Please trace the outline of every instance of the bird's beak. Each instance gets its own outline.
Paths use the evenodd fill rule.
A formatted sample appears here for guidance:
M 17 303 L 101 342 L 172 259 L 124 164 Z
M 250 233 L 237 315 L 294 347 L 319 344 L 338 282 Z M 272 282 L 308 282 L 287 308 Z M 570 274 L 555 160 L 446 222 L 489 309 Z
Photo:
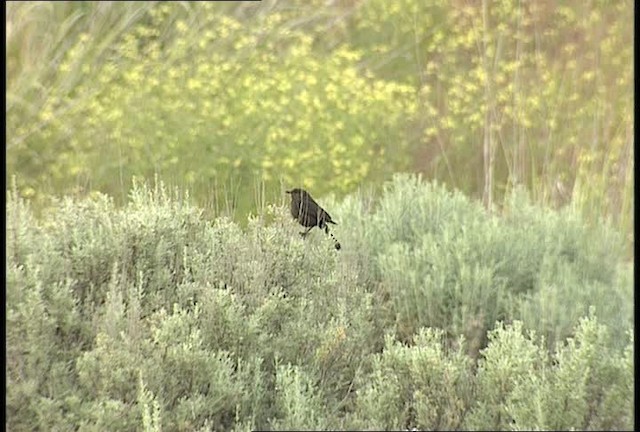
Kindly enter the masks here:
M 286 194 L 291 194 L 291 192 L 293 191 L 289 190 L 284 192 L 288 193 Z

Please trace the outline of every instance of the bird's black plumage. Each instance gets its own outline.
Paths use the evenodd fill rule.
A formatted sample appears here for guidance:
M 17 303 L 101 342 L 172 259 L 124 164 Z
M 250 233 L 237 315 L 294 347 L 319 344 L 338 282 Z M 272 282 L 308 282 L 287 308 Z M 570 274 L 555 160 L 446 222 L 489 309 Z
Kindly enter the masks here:
M 321 207 L 317 203 L 305 189 L 295 188 L 286 192 L 291 195 L 291 216 L 295 219 L 303 226 L 309 228 L 300 234 L 306 236 L 313 227 L 317 226 L 322 229 L 334 239 L 336 249 L 340 249 L 341 245 L 329 231 L 328 224 L 336 224 L 328 213 Z

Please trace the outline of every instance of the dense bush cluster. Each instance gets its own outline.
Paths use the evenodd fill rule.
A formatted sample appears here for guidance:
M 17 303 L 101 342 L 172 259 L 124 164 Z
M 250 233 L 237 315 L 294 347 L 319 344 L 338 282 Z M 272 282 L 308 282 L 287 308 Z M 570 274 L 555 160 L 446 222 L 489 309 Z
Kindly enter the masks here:
M 14 188 L 7 196 L 7 428 L 11 430 L 112 430 L 391 429 L 630 429 L 633 424 L 633 323 L 631 270 L 623 265 L 620 236 L 608 228 L 589 229 L 568 209 L 560 213 L 540 209 L 516 193 L 505 214 L 489 214 L 462 195 L 414 177 L 399 176 L 385 186 L 382 196 L 375 200 L 365 194 L 348 196 L 343 202 L 321 199 L 339 224 L 334 229 L 344 248 L 337 253 L 330 239 L 318 231 L 303 241 L 286 208 L 271 206 L 249 220 L 245 229 L 225 217 L 207 221 L 201 210 L 160 185 L 135 184 L 126 207 L 118 209 L 105 194 L 86 200 L 63 199 L 39 222 Z

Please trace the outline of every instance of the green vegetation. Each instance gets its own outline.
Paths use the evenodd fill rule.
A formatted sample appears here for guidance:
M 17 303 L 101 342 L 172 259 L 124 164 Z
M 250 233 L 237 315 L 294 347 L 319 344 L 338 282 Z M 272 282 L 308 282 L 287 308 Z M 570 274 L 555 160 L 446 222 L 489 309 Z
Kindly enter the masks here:
M 629 252 L 633 235 L 633 27 L 633 1 L 594 2 L 568 1 L 561 5 L 503 0 L 494 2 L 349 0 L 331 1 L 294 1 L 252 3 L 174 2 L 9 2 L 7 9 L 7 172 L 17 176 L 20 195 L 31 198 L 38 208 L 46 207 L 51 195 L 102 191 L 124 204 L 133 174 L 150 180 L 157 175 L 166 183 L 189 189 L 200 206 L 240 219 L 281 194 L 281 183 L 304 185 L 320 196 L 332 190 L 341 197 L 363 185 L 378 187 L 396 171 L 417 171 L 492 205 L 501 205 L 513 187 L 524 185 L 536 203 L 559 207 L 572 203 L 591 224 L 607 218 L 626 235 Z
M 555 212 L 534 206 L 522 191 L 511 193 L 506 215 L 489 214 L 465 196 L 412 176 L 395 176 L 377 200 L 364 193 L 325 203 L 340 224 L 334 228 L 344 247 L 337 253 L 329 237 L 317 231 L 303 241 L 285 206 L 269 205 L 242 228 L 225 216 L 207 221 L 202 210 L 157 183 L 153 188 L 135 182 L 126 206 L 120 208 L 106 195 L 77 200 L 68 197 L 58 201 L 40 221 L 14 187 L 7 197 L 7 430 L 129 430 L 374 429 L 550 429 L 612 430 L 632 428 L 634 410 L 632 268 L 623 262 L 623 239 L 607 226 L 588 228 L 571 208 Z
M 319 192 L 353 189 L 364 181 L 389 176 L 397 167 L 408 166 L 407 140 L 404 133 L 416 110 L 415 88 L 374 79 L 371 73 L 361 77 L 356 68 L 359 55 L 347 47 L 335 50 L 328 59 L 312 51 L 313 38 L 302 32 L 289 29 L 283 17 L 277 13 L 258 19 L 254 25 L 245 25 L 219 12 L 216 4 L 204 2 L 185 12 L 180 3 L 165 3 L 149 10 L 146 18 L 116 39 L 116 43 L 94 62 L 86 58 L 93 49 L 90 33 L 82 32 L 59 65 L 58 73 L 73 73 L 77 81 L 71 89 L 61 85 L 51 89 L 38 113 L 42 128 L 28 131 L 29 125 L 19 126 L 26 114 L 16 108 L 10 121 L 25 146 L 41 150 L 35 158 L 15 149 L 13 164 L 20 167 L 35 192 L 48 181 L 55 190 L 64 190 L 76 178 L 87 179 L 92 188 L 118 196 L 134 174 L 152 179 L 155 174 L 205 195 L 233 182 L 240 189 L 228 192 L 245 213 L 254 205 L 254 178 L 264 182 L 271 195 L 279 191 L 279 180 L 289 185 L 303 183 Z
M 546 429 L 615 430 L 633 427 L 633 210 L 633 2 L 629 0 L 544 2 L 431 0 L 266 0 L 262 2 L 7 2 L 7 13 L 7 191 L 6 426 L 8 430 L 173 430 L 332 429 Z M 283 201 L 283 188 L 307 187 L 336 220 L 341 252 L 318 230 L 302 241 Z

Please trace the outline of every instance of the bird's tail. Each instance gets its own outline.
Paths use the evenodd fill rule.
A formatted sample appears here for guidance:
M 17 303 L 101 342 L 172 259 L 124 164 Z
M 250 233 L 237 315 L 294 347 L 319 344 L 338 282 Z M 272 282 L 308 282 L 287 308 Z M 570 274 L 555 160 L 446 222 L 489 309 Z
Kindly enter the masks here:
M 331 236 L 334 242 L 334 245 L 336 250 L 340 250 L 341 249 L 341 245 L 338 240 L 337 240 L 333 234 L 334 233 L 329 232 L 328 228 L 324 230 L 326 231 L 325 232 Z

